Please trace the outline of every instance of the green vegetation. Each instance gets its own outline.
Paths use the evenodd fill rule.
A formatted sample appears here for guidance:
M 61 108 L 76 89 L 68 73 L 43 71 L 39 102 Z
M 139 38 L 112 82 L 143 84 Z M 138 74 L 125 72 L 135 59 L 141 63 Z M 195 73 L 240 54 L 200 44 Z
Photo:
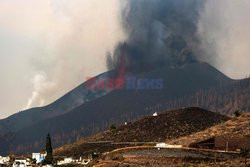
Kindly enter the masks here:
M 241 114 L 242 113 L 238 110 L 237 109 L 234 113 L 235 117 L 239 117 Z
M 113 124 L 111 124 L 109 129 L 111 130 L 111 131 L 116 129 L 116 126 Z

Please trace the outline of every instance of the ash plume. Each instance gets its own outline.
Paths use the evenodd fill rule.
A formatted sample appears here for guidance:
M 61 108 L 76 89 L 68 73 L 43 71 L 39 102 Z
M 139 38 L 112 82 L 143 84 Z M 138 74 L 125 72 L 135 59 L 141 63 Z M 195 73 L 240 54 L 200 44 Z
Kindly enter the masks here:
M 119 76 L 124 69 L 130 72 L 139 72 L 146 71 L 163 66 L 171 66 L 175 67 L 199 61 L 198 53 L 200 53 L 200 42 L 197 33 L 199 19 L 201 10 L 205 4 L 205 0 L 129 0 L 123 12 L 123 27 L 128 39 L 124 42 L 120 42 L 114 50 L 113 55 L 109 54 L 107 56 L 107 67 L 110 69 L 116 69 Z

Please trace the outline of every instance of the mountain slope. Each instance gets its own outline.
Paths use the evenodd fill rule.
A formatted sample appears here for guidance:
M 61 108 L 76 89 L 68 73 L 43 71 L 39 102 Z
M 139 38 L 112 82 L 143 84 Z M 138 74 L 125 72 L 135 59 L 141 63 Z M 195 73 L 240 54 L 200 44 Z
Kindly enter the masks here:
M 190 95 L 200 90 L 215 88 L 218 88 L 222 85 L 229 85 L 235 82 L 211 66 L 205 63 L 195 63 L 179 68 L 164 67 L 151 72 L 137 75 L 136 78 L 162 78 L 164 81 L 164 88 L 161 90 L 116 90 L 109 93 L 104 96 L 83 104 L 69 112 L 68 113 L 38 122 L 30 126 L 23 128 L 16 132 L 9 141 L 0 143 L 0 146 L 3 145 L 10 149 L 4 149 L 3 152 L 12 150 L 14 152 L 19 152 L 21 153 L 27 151 L 40 149 L 42 146 L 44 137 L 49 131 L 54 137 L 54 144 L 57 146 L 74 141 L 81 136 L 86 136 L 98 132 L 107 128 L 112 123 L 119 123 L 124 121 L 128 121 L 139 118 L 145 115 L 153 113 L 146 107 L 164 103 L 169 100 L 170 100 Z
M 198 132 L 190 135 L 173 140 L 167 141 L 168 142 L 172 144 L 180 144 L 180 143 L 185 146 L 189 146 L 190 144 L 199 142 L 214 137 L 223 135 L 224 136 L 236 137 L 238 138 L 246 136 L 250 136 L 250 113 L 244 113 L 243 115 L 237 118 L 234 118 L 222 124 L 217 125 L 207 129 L 203 131 Z
M 54 102 L 53 103 L 49 105 L 44 107 L 34 108 L 19 112 L 5 119 L 0 120 L 0 136 L 6 133 L 13 132 L 15 132 L 21 129 L 43 120 L 55 117 L 66 113 L 70 111 L 74 108 L 83 104 L 90 101 L 109 93 L 109 90 L 87 90 L 86 87 L 86 82 L 83 83 Z M 99 78 L 105 79 L 111 77 L 112 75 L 112 71 L 98 75 L 97 78 Z

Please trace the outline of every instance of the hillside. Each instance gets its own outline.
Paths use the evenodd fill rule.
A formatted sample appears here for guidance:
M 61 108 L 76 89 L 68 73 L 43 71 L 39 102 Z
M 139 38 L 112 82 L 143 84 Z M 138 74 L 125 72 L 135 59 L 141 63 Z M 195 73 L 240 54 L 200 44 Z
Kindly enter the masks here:
M 218 88 L 213 88 L 206 90 L 202 90 L 198 91 L 191 95 L 182 97 L 167 101 L 161 105 L 161 108 L 169 109 L 174 108 L 188 107 L 197 106 L 205 109 L 210 110 L 217 112 L 218 112 L 224 115 L 233 116 L 234 112 L 237 110 L 245 111 L 249 111 L 250 109 L 250 78 L 246 78 L 238 81 L 235 81 L 231 84 L 226 86 L 222 85 Z M 157 111 L 157 106 L 150 106 L 151 111 Z
M 162 78 L 164 81 L 164 88 L 161 90 L 128 90 L 124 89 L 111 91 L 104 95 L 96 93 L 102 97 L 94 99 L 96 94 L 91 90 L 87 95 L 83 93 L 81 96 L 85 98 L 90 97 L 94 98 L 70 110 L 64 106 L 75 104 L 68 101 L 57 106 L 59 109 L 55 111 L 62 114 L 44 119 L 43 115 L 39 119 L 39 113 L 34 112 L 34 117 L 28 117 L 28 120 L 32 120 L 32 124 L 19 125 L 18 130 L 8 132 L 0 135 L 4 140 L 0 141 L 1 154 L 6 154 L 12 152 L 20 154 L 33 151 L 38 151 L 43 147 L 44 141 L 44 137 L 49 131 L 53 137 L 53 142 L 56 147 L 64 144 L 71 143 L 82 137 L 85 137 L 106 130 L 112 124 L 121 124 L 139 119 L 146 115 L 150 115 L 155 111 L 159 112 L 179 108 L 191 106 L 211 106 L 215 108 L 219 107 L 223 109 L 232 101 L 239 99 L 238 93 L 249 89 L 250 82 L 246 82 L 243 86 L 236 86 L 240 81 L 232 80 L 216 69 L 208 64 L 204 63 L 192 63 L 179 68 L 165 67 L 149 72 L 136 75 L 137 78 Z M 241 104 L 246 104 L 245 108 L 249 107 L 247 102 L 249 95 L 245 94 L 236 107 L 241 110 Z M 231 96 L 225 99 L 223 92 L 229 93 L 233 88 L 236 96 Z M 16 127 L 20 124 L 20 120 L 25 122 L 26 118 L 21 118 L 16 120 L 17 124 L 12 121 L 10 125 Z M 54 113 L 54 110 L 46 110 L 46 113 Z M 199 92 L 211 92 L 215 92 L 215 94 L 207 93 L 207 94 Z M 7 118 L 4 123 L 11 122 Z M 70 96 L 70 99 L 75 100 L 74 96 Z M 201 104 L 200 99 L 205 99 Z M 5 129 L 9 125 L 5 123 Z M 206 101 L 211 102 L 206 104 Z
M 164 88 L 161 90 L 128 90 L 124 89 L 120 90 L 115 90 L 103 96 L 91 101 L 85 103 L 64 114 L 54 117 L 37 121 L 32 125 L 23 127 L 12 135 L 13 138 L 9 138 L 8 142 L 0 142 L 0 146 L 10 148 L 1 150 L 2 154 L 6 151 L 10 151 L 18 153 L 22 153 L 28 151 L 38 151 L 43 145 L 44 136 L 49 132 L 54 136 L 54 143 L 56 147 L 66 143 L 74 142 L 77 138 L 87 136 L 99 132 L 108 128 L 111 123 L 120 123 L 126 121 L 131 121 L 152 113 L 147 107 L 163 103 L 169 100 L 191 95 L 197 91 L 219 87 L 221 85 L 228 85 L 234 82 L 213 67 L 205 63 L 194 63 L 178 68 L 166 67 L 157 69 L 157 70 L 146 73 L 138 74 L 136 78 L 162 78 L 164 81 Z M 65 113 L 63 107 L 61 113 Z
M 12 133 L 16 132 L 21 129 L 29 126 L 40 121 L 52 118 L 66 113 L 71 111 L 73 109 L 85 103 L 107 94 L 110 90 L 87 90 L 86 88 L 87 84 L 85 81 L 84 83 L 80 85 L 63 96 L 54 102 L 49 105 L 42 107 L 34 108 L 19 112 L 5 119 L 0 120 L 0 137 L 4 135 L 2 134 L 8 133 Z M 113 72 L 112 71 L 101 74 L 96 77 L 99 78 L 105 79 L 111 77 Z
M 132 123 L 128 123 L 127 125 L 123 125 L 115 130 L 109 130 L 105 132 L 95 135 L 91 137 L 82 139 L 75 143 L 60 147 L 55 152 L 56 155 L 68 155 L 70 156 L 78 154 L 82 154 L 96 149 L 100 151 L 106 151 L 116 147 L 110 143 L 97 144 L 93 145 L 91 142 L 105 141 L 120 142 L 162 142 L 168 139 L 174 139 L 179 137 L 188 135 L 192 133 L 200 131 L 220 123 L 228 120 L 229 118 L 225 116 L 209 111 L 199 108 L 185 108 L 187 109 L 182 109 L 170 111 L 165 112 L 157 116 L 147 116 L 143 118 Z
M 155 117 L 153 116 L 149 116 L 135 122 L 124 125 L 115 130 L 104 133 L 105 134 L 97 140 L 123 142 L 129 141 L 138 142 L 161 142 L 167 139 L 172 139 L 177 138 L 181 136 L 185 136 L 192 133 L 200 131 L 212 126 L 228 120 L 228 117 L 199 108 L 188 108 L 169 111 L 163 113 Z
M 199 132 L 183 137 L 173 140 L 169 140 L 166 142 L 173 144 L 181 144 L 185 146 L 189 146 L 190 144 L 195 143 L 208 139 L 212 137 L 221 136 L 221 135 L 225 136 L 236 137 L 238 138 L 246 136 L 250 136 L 250 113 L 245 113 L 241 116 L 236 118 L 234 118 L 222 124 L 217 125 L 200 132 Z

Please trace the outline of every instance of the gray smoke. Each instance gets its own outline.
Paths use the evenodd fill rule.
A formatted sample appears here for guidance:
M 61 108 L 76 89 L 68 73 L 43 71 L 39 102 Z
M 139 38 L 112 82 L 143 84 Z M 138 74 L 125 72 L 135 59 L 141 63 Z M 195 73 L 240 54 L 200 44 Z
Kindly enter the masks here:
M 132 72 L 138 72 L 150 70 L 162 66 L 181 66 L 190 63 L 195 62 L 199 60 L 198 56 L 200 52 L 200 42 L 197 33 L 199 17 L 200 12 L 205 3 L 205 0 L 129 0 L 123 12 L 123 26 L 124 30 L 127 35 L 127 40 L 118 44 L 112 55 L 110 54 L 107 55 L 107 65 L 109 69 L 118 69 L 119 74 L 125 70 Z

